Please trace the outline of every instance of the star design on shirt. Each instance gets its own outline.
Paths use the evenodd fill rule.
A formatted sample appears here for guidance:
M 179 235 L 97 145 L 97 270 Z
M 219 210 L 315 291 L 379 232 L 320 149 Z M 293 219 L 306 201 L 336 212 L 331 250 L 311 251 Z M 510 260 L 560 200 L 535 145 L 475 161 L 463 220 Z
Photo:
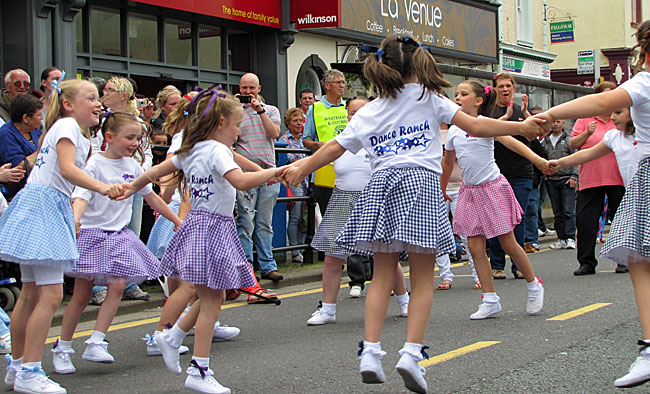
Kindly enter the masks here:
M 215 193 L 211 192 L 210 192 L 208 187 L 206 185 L 205 189 L 196 189 L 192 187 L 191 188 L 191 193 L 194 198 L 204 198 L 209 201 L 209 197 Z
M 412 138 L 401 138 L 391 144 L 388 144 L 384 146 L 378 146 L 374 148 L 374 151 L 377 156 L 380 156 L 386 153 L 391 152 L 398 154 L 399 150 L 409 150 L 414 147 L 419 146 L 427 147 L 427 143 L 431 141 L 431 139 L 427 138 L 424 133 L 419 136 Z
M 38 157 L 34 165 L 39 168 L 44 164 L 45 164 L 45 163 L 42 157 Z

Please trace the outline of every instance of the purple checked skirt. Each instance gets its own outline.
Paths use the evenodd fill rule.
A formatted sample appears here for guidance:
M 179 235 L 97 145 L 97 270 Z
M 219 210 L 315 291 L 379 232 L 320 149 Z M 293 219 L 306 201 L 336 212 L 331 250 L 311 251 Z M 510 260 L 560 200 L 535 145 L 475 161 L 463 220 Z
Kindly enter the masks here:
M 237 234 L 234 220 L 232 216 L 225 216 L 210 210 L 193 208 L 171 240 L 163 256 L 161 267 L 164 274 L 195 284 L 206 285 L 213 289 L 238 289 L 256 285 L 253 276 Z
M 94 279 L 96 285 L 105 285 L 116 277 L 125 279 L 129 282 L 140 283 L 145 280 L 157 279 L 160 275 L 160 263 L 135 234 L 135 233 L 126 227 L 118 231 L 105 231 L 99 228 L 82 228 L 77 243 L 80 257 L 78 262 L 72 271 L 66 273 L 66 275 L 88 279 Z

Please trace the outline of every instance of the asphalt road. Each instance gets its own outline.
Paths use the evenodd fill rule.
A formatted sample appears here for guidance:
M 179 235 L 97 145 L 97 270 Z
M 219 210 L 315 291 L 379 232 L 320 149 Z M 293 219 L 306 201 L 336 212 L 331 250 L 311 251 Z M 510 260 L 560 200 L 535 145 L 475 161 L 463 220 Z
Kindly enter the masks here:
M 426 379 L 431 393 L 615 393 L 613 381 L 624 374 L 637 354 L 636 340 L 642 336 L 628 274 L 615 274 L 613 262 L 601 260 L 597 275 L 574 277 L 571 272 L 577 267 L 574 250 L 546 251 L 530 255 L 537 275 L 542 278 L 546 291 L 545 307 L 537 317 L 525 315 L 526 292 L 525 281 L 510 278 L 495 282 L 504 309 L 499 318 L 470 322 L 469 317 L 480 302 L 480 291 L 474 290 L 469 266 L 460 264 L 452 269 L 456 276 L 452 290 L 436 291 L 425 344 L 430 345 Z M 405 339 L 406 319 L 397 317 L 397 303 L 392 299 L 382 337 L 382 347 L 388 353 L 382 362 L 388 381 L 381 385 L 365 385 L 360 382 L 356 353 L 358 341 L 363 340 L 363 317 L 364 299 L 349 299 L 346 286 L 340 291 L 336 324 L 314 327 L 305 324 L 320 299 L 320 283 L 282 289 L 283 305 L 248 305 L 238 302 L 228 304 L 222 312 L 221 322 L 242 328 L 241 336 L 232 341 L 212 344 L 211 366 L 220 382 L 237 393 L 406 393 L 400 378 L 393 368 L 399 357 L 397 353 Z M 61 376 L 54 374 L 48 345 L 43 358 L 44 369 L 71 393 L 182 393 L 185 375 L 175 376 L 168 372 L 160 357 L 147 357 L 142 336 L 152 333 L 161 310 L 155 309 L 118 317 L 108 337 L 116 363 L 108 365 L 82 361 L 83 339 L 89 336 L 92 323 L 82 323 L 74 346 L 78 353 L 72 356 L 78 371 L 72 375 Z M 631 393 L 650 391 L 649 385 L 623 391 Z M 55 326 L 50 333 L 52 343 L 59 330 Z M 190 355 L 181 357 L 182 365 L 189 365 Z M 194 338 L 189 335 L 184 342 L 191 348 Z M 548 320 L 568 313 L 564 320 Z

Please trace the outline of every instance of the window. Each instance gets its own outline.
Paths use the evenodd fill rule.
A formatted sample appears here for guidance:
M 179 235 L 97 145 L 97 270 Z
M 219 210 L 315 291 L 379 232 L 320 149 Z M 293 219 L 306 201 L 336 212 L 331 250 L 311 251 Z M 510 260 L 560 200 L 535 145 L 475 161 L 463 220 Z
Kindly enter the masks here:
M 129 57 L 135 59 L 154 61 L 158 61 L 158 47 L 157 24 L 157 18 L 154 16 L 134 13 L 130 13 L 128 18 L 129 24 L 128 28 L 129 36 Z
M 252 47 L 251 38 L 249 33 L 239 31 L 231 30 L 228 36 L 229 66 L 228 68 L 232 70 L 247 72 L 251 70 L 251 52 L 250 48 Z
M 199 25 L 199 66 L 202 68 L 219 69 L 223 69 L 221 52 L 222 44 L 222 37 L 221 28 L 207 25 Z
M 121 19 L 119 10 L 96 7 L 91 7 L 90 12 L 90 29 L 92 48 L 92 53 L 101 55 L 122 56 L 121 45 Z
M 639 25 L 643 23 L 642 6 L 642 0 L 632 0 L 632 16 L 631 20 L 633 25 Z
M 83 39 L 84 35 L 83 26 L 83 12 L 78 12 L 75 17 L 76 39 L 76 48 L 77 52 L 85 52 L 84 47 L 84 43 Z
M 532 7 L 531 0 L 516 0 L 516 26 L 517 44 L 528 47 L 533 47 L 533 38 Z
M 192 28 L 190 23 L 186 22 L 169 20 L 165 24 L 166 63 L 170 63 L 190 66 L 193 64 L 192 59 Z

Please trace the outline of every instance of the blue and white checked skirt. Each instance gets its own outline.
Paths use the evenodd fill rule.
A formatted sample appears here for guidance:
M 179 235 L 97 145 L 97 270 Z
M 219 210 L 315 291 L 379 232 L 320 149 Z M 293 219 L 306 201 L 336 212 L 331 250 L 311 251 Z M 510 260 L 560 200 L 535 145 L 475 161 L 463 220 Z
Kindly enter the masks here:
M 129 282 L 141 283 L 145 280 L 157 279 L 160 275 L 160 262 L 146 247 L 133 231 L 126 227 L 118 231 L 105 231 L 99 228 L 82 228 L 77 243 L 80 256 L 79 260 L 74 269 L 66 274 L 71 276 L 94 280 L 96 285 L 105 285 L 115 277 L 124 278 Z
M 349 219 L 336 240 L 339 245 L 353 254 L 359 254 L 370 251 L 379 252 L 450 253 L 455 253 L 455 245 L 452 231 L 440 186 L 440 177 L 433 172 L 423 168 L 402 168 L 380 170 L 374 173 L 359 199 Z
M 147 244 L 147 248 L 153 253 L 156 258 L 161 259 L 174 234 L 174 223 L 173 223 L 161 215 L 155 222 L 150 234 Z M 172 201 L 168 206 L 174 213 L 178 214 L 180 205 L 180 202 Z
M 191 283 L 205 285 L 213 289 L 239 289 L 255 285 L 255 280 L 237 235 L 235 224 L 233 217 L 222 215 L 210 210 L 193 208 L 171 240 L 163 256 L 161 267 L 163 273 Z
M 650 263 L 650 157 L 642 160 L 636 173 L 632 179 L 619 206 L 612 224 L 609 235 L 601 251 L 601 256 L 614 260 L 619 264 L 627 265 L 630 261 Z
M 0 259 L 25 265 L 41 265 L 57 267 L 63 266 L 64 270 L 71 270 L 79 257 L 76 243 L 74 219 L 70 200 L 68 196 L 52 187 L 39 184 L 29 183 L 14 197 L 4 214 L 0 218 Z
M 346 191 L 336 188 L 334 188 L 325 213 L 313 239 L 311 245 L 316 250 L 332 255 L 348 255 L 350 253 L 334 242 L 335 240 L 346 223 L 352 212 L 361 194 L 361 191 Z M 369 252 L 364 254 L 370 254 Z

